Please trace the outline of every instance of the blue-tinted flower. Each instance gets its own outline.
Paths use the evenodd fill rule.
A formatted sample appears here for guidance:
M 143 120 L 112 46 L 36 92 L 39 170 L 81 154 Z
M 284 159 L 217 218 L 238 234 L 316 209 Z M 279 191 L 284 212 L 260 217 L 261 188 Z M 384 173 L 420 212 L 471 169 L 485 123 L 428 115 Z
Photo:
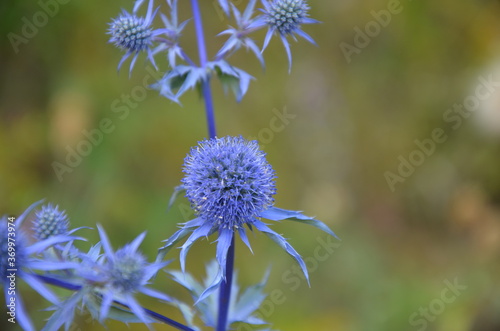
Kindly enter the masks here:
M 107 319 L 113 319 L 128 323 L 144 323 L 148 325 L 155 321 L 138 302 L 135 296 L 140 293 L 165 301 L 172 302 L 172 298 L 165 294 L 148 287 L 149 282 L 160 270 L 166 266 L 169 262 L 148 263 L 144 255 L 137 250 L 145 237 L 146 233 L 142 233 L 130 243 L 115 251 L 113 250 L 107 235 L 102 227 L 97 225 L 101 241 L 85 254 L 79 253 L 80 267 L 75 270 L 74 277 L 65 280 L 79 288 L 61 305 L 53 308 L 55 312 L 48 321 L 46 327 L 46 331 L 58 330 L 63 324 L 67 329 L 71 324 L 75 310 L 79 307 L 85 307 L 102 323 Z M 105 250 L 101 255 L 101 248 Z
M 212 227 L 216 227 L 220 232 L 226 229 L 237 230 L 245 224 L 251 222 L 263 210 L 274 203 L 273 196 L 276 192 L 273 169 L 266 159 L 265 154 L 260 150 L 256 141 L 247 142 L 241 137 L 225 137 L 220 139 L 205 140 L 200 146 L 192 149 L 190 154 L 186 157 L 184 171 L 186 175 L 182 181 L 188 198 L 196 214 Z
M 266 35 L 262 52 L 266 48 L 272 36 L 276 33 L 278 33 L 285 48 L 289 62 L 289 70 L 291 70 L 292 57 L 287 37 L 290 36 L 296 41 L 296 35 L 299 35 L 311 43 L 315 44 L 314 40 L 305 32 L 301 29 L 301 25 L 306 24 L 319 23 L 318 21 L 308 17 L 309 6 L 305 0 L 273 0 L 269 2 L 266 0 L 261 0 L 265 8 L 263 11 L 264 15 L 261 19 L 261 24 L 266 24 L 269 28 Z
M 169 64 L 173 69 L 176 65 L 176 57 L 185 60 L 191 64 L 193 63 L 184 52 L 179 43 L 182 32 L 189 20 L 187 20 L 179 24 L 178 21 L 177 0 L 168 1 L 170 8 L 170 19 L 161 13 L 161 18 L 165 26 L 165 28 L 159 30 L 163 36 L 155 38 L 161 43 L 153 50 L 153 54 L 164 51 L 166 51 Z
M 42 240 L 55 235 L 67 234 L 69 231 L 69 223 L 68 218 L 65 212 L 58 209 L 58 206 L 54 206 L 50 204 L 42 206 L 41 210 L 40 210 L 35 213 L 36 217 L 33 222 L 33 226 L 34 236 L 37 240 Z
M 137 12 L 140 7 L 144 2 L 146 0 L 136 0 L 134 6 L 133 11 L 134 13 Z
M 19 292 L 19 288 L 15 285 L 19 279 L 23 279 L 31 287 L 46 299 L 54 304 L 59 304 L 59 299 L 37 276 L 32 270 L 40 270 L 49 271 L 76 268 L 78 265 L 72 262 L 44 260 L 40 260 L 36 258 L 37 255 L 54 245 L 73 240 L 77 238 L 66 235 L 55 235 L 30 245 L 28 238 L 23 232 L 21 228 L 22 223 L 30 213 L 42 201 L 40 201 L 29 206 L 24 213 L 11 222 L 6 216 L 0 218 L 0 270 L 1 282 L 3 286 L 6 303 L 7 305 L 14 302 L 15 310 L 15 319 L 24 330 L 35 330 L 33 325 L 25 309 L 24 304 Z
M 130 309 L 139 319 L 145 323 L 149 323 L 151 319 L 146 316 L 144 309 L 139 304 L 133 295 L 140 293 L 165 301 L 173 300 L 167 295 L 147 287 L 151 279 L 163 268 L 168 264 L 168 262 L 156 263 L 148 263 L 143 255 L 137 251 L 146 234 L 145 232 L 141 234 L 130 243 L 115 252 L 112 248 L 108 238 L 102 227 L 98 225 L 98 228 L 104 253 L 104 259 L 100 261 L 98 267 L 103 277 L 103 282 L 96 288 L 101 296 L 102 294 L 102 302 L 100 310 L 100 321 L 104 320 L 107 316 L 110 309 L 114 301 L 117 302 L 126 303 Z
M 236 28 L 230 26 L 230 28 L 220 33 L 219 35 L 224 35 L 226 34 L 230 36 L 226 42 L 218 52 L 216 56 L 217 59 L 221 59 L 226 58 L 243 46 L 247 49 L 250 49 L 255 55 L 264 68 L 264 60 L 260 50 L 253 40 L 248 35 L 264 25 L 257 24 L 258 18 L 252 18 L 254 11 L 256 0 L 250 0 L 243 14 L 231 3 L 232 10 L 237 26 Z
M 137 10 L 139 6 L 136 7 L 132 14 L 128 13 L 127 11 L 123 10 L 121 15 L 116 18 L 109 24 L 110 26 L 108 32 L 111 36 L 109 42 L 113 44 L 126 52 L 120 61 L 118 67 L 118 71 L 126 59 L 133 55 L 130 65 L 129 73 L 131 72 L 139 54 L 142 52 L 146 52 L 151 63 L 156 67 L 152 51 L 152 46 L 156 36 L 164 32 L 161 30 L 153 30 L 151 24 L 157 11 L 156 9 L 153 13 L 153 1 L 150 0 L 149 3 L 146 17 L 137 16 L 136 10 Z
M 247 141 L 241 137 L 224 137 L 202 141 L 198 146 L 193 148 L 186 158 L 184 166 L 185 177 L 182 181 L 188 198 L 197 217 L 183 224 L 182 228 L 169 238 L 159 252 L 159 258 L 162 258 L 171 247 L 188 235 L 191 235 L 182 246 L 180 254 L 181 269 L 185 271 L 185 259 L 189 249 L 196 240 L 218 232 L 216 257 L 220 267 L 219 272 L 213 283 L 205 292 L 200 301 L 217 288 L 223 279 L 225 272 L 227 253 L 235 232 L 237 232 L 244 243 L 251 249 L 246 232 L 245 226 L 251 229 L 255 228 L 264 233 L 278 244 L 298 262 L 308 280 L 308 274 L 304 261 L 284 237 L 270 229 L 260 218 L 265 218 L 275 221 L 287 219 L 298 221 L 315 226 L 330 234 L 336 236 L 326 225 L 319 221 L 295 211 L 289 211 L 273 207 L 275 190 L 275 173 L 256 141 Z

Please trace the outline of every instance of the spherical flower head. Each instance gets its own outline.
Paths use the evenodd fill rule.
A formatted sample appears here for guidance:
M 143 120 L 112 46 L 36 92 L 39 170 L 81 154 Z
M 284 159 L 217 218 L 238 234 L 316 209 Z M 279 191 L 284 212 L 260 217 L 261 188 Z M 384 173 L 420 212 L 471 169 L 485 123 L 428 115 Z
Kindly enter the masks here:
M 132 292 L 136 290 L 144 284 L 146 261 L 145 257 L 141 254 L 130 250 L 125 247 L 116 252 L 114 259 L 110 264 L 110 270 L 109 270 L 112 286 L 122 292 Z
M 264 210 L 274 203 L 273 196 L 276 192 L 274 179 L 275 175 L 271 166 L 265 158 L 265 153 L 260 150 L 257 141 L 247 141 L 241 137 L 224 137 L 201 141 L 199 146 L 193 148 L 185 159 L 184 170 L 186 175 L 182 181 L 186 190 L 186 195 L 197 215 L 205 221 L 222 229 L 236 229 L 247 223 L 251 223 Z
M 58 206 L 54 206 L 50 204 L 42 206 L 41 210 L 40 210 L 35 213 L 36 216 L 33 222 L 33 226 L 34 236 L 37 240 L 43 240 L 48 238 L 52 236 L 63 235 L 68 234 L 69 227 L 69 223 L 68 218 L 65 212 L 58 209 Z
M 152 43 L 153 35 L 153 31 L 150 27 L 150 22 L 147 22 L 145 18 L 139 17 L 125 12 L 113 21 L 110 25 L 109 34 L 111 34 L 110 42 L 113 42 L 118 48 L 136 53 L 148 50 Z
M 279 31 L 280 35 L 287 35 L 296 31 L 306 18 L 309 7 L 304 0 L 274 0 L 269 6 L 267 14 L 267 24 Z

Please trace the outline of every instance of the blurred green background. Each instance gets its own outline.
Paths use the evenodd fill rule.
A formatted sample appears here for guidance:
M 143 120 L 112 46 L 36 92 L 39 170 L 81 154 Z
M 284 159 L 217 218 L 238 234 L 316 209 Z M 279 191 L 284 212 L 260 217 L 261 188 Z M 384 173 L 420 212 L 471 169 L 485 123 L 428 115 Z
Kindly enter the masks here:
M 322 251 L 326 236 L 317 230 L 294 223 L 275 224 L 273 228 L 284 235 L 306 259 L 311 270 L 311 288 L 300 278 L 289 279 L 294 262 L 274 243 L 258 233 L 251 239 L 255 254 L 238 244 L 236 265 L 243 286 L 259 281 L 269 265 L 273 266 L 267 289 L 281 300 L 267 301 L 261 313 L 278 330 L 395 330 L 478 331 L 500 330 L 500 94 L 496 85 L 474 110 L 451 122 L 445 118 L 454 104 L 462 104 L 480 83 L 478 78 L 500 73 L 500 2 L 491 0 L 402 1 L 386 26 L 374 24 L 374 14 L 391 7 L 391 1 L 310 1 L 310 15 L 324 23 L 303 27 L 320 46 L 292 42 L 293 68 L 289 76 L 285 52 L 276 38 L 265 52 L 266 69 L 263 73 L 253 55 L 240 51 L 230 61 L 256 77 L 242 103 L 236 103 L 231 95 L 225 96 L 217 81 L 213 85 L 219 135 L 258 137 L 278 176 L 276 206 L 303 211 L 326 222 L 343 240 Z M 195 91 L 184 95 L 181 107 L 142 87 L 152 81 L 145 58 L 140 56 L 130 80 L 127 75 L 128 61 L 119 75 L 115 70 L 122 53 L 107 42 L 107 23 L 123 8 L 131 11 L 133 1 L 61 1 L 56 13 L 14 47 L 8 36 L 23 36 L 22 28 L 43 8 L 37 1 L 1 1 L 0 10 L 0 212 L 15 215 L 42 197 L 68 211 L 73 227 L 104 225 L 116 249 L 146 229 L 149 233 L 141 249 L 153 260 L 158 246 L 190 215 L 184 197 L 167 213 L 168 199 L 182 177 L 181 166 L 188 149 L 206 136 L 203 105 Z M 104 118 L 114 127 L 71 170 L 58 177 L 53 168 L 54 162 L 66 163 L 67 152 L 87 140 L 83 132 L 97 129 Z M 431 138 L 434 129 L 442 129 L 447 139 L 422 159 L 409 176 L 399 174 L 400 161 L 418 153 L 416 142 Z M 214 54 L 225 39 L 213 36 L 230 23 L 218 15 L 212 1 L 201 1 L 210 54 Z M 188 257 L 188 270 L 200 274 L 215 251 L 212 239 L 196 244 Z M 39 329 L 49 313 L 40 311 L 48 304 L 24 286 L 20 287 Z M 186 293 L 161 275 L 155 287 L 190 301 Z M 354 47 L 358 29 L 371 28 L 370 34 L 347 60 L 340 45 Z M 182 40 L 187 52 L 197 59 L 193 27 L 189 23 Z M 176 309 L 144 299 L 145 306 L 177 318 Z M 85 315 L 79 317 L 73 330 L 104 330 L 98 323 L 87 323 Z M 289 121 L 277 130 L 273 118 L 286 110 Z M 190 3 L 181 0 L 181 19 L 190 18 Z M 386 181 L 387 171 L 401 177 L 391 185 Z M 97 239 L 96 230 L 81 230 L 94 243 Z M 166 60 L 159 54 L 157 64 L 166 71 Z M 120 330 L 124 324 L 109 322 L 109 329 Z M 3 331 L 11 327 L 2 317 L 0 326 Z M 255 36 L 261 46 L 264 34 L 263 30 Z M 130 325 L 131 330 L 147 330 L 140 325 Z M 247 1 L 233 1 L 242 10 Z M 158 324 L 157 330 L 171 329 Z M 168 257 L 177 258 L 174 250 Z

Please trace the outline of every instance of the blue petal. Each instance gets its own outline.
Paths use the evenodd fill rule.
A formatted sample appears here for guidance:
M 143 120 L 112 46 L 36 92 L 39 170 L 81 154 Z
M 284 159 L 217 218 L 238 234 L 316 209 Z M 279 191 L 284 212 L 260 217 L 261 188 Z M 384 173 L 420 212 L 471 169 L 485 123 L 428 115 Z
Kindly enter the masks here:
M 165 245 L 158 249 L 158 254 L 156 260 L 156 262 L 162 261 L 167 253 L 172 247 L 174 245 L 180 241 L 193 231 L 191 228 L 195 226 L 190 226 L 190 224 L 197 224 L 196 226 L 201 225 L 204 220 L 197 218 L 184 224 L 184 227 L 177 231 L 169 238 L 165 241 L 166 243 Z
M 256 0 L 250 0 L 244 12 L 243 16 L 243 20 L 245 21 L 249 21 L 254 11 L 254 7 L 256 2 Z
M 141 287 L 139 291 L 144 294 L 158 299 L 163 300 L 167 302 L 173 302 L 176 300 L 174 300 L 169 296 L 161 292 L 145 287 Z
M 236 22 L 239 23 L 241 22 L 241 14 L 239 10 L 237 8 L 233 3 L 230 3 L 230 5 L 232 9 L 234 17 Z M 252 0 L 250 1 L 254 1 L 256 0 Z
M 114 262 L 114 253 L 107 235 L 104 230 L 101 226 L 100 224 L 97 224 L 98 231 L 100 235 L 102 245 L 107 258 L 111 261 L 109 262 Z
M 315 24 L 322 23 L 322 22 L 315 19 L 309 18 L 303 18 L 302 20 L 302 24 Z
M 199 297 L 195 304 L 196 305 L 203 301 L 215 291 L 218 289 L 223 280 L 223 277 L 221 268 L 218 268 L 218 272 L 210 286 L 207 287 Z
M 315 42 L 311 36 L 302 30 L 301 29 L 297 29 L 295 32 L 299 35 L 301 36 L 312 44 L 317 46 L 316 42 Z
M 309 285 L 310 285 L 309 280 L 308 272 L 305 263 L 301 257 L 291 245 L 287 242 L 285 238 L 269 228 L 265 224 L 260 221 L 255 221 L 253 224 L 258 230 L 266 234 L 270 238 L 283 248 L 290 255 L 295 259 L 301 268 L 304 274 Z
M 146 315 L 144 310 L 134 298 L 132 295 L 129 294 L 125 296 L 126 302 L 132 312 L 151 330 L 151 327 L 148 319 Z
M 255 78 L 244 71 L 235 67 L 233 69 L 237 72 L 239 79 L 239 88 L 237 94 L 236 93 L 237 102 L 240 102 L 241 100 L 248 90 L 249 85 L 251 80 Z
M 137 12 L 139 8 L 142 4 L 145 1 L 143 0 L 136 0 L 134 5 L 133 12 L 134 14 L 137 13 Z
M 129 69 L 129 79 L 131 76 L 131 74 L 134 66 L 138 57 L 139 53 L 137 51 L 131 61 Z
M 23 273 L 22 276 L 23 280 L 27 283 L 36 291 L 41 295 L 47 300 L 54 304 L 59 304 L 59 300 L 55 294 L 45 286 L 45 284 L 32 275 L 27 273 Z
M 153 19 L 155 15 L 158 10 L 158 7 L 154 13 L 153 12 L 153 2 L 154 1 L 150 0 L 148 6 L 147 14 L 146 15 L 145 20 L 145 24 L 149 26 L 152 22 L 152 18 Z
M 197 83 L 203 81 L 207 79 L 207 74 L 204 68 L 195 67 L 191 67 L 191 69 L 188 74 L 184 82 L 177 92 L 176 97 L 177 98 L 184 94 L 187 90 L 195 87 Z
M 19 295 L 15 296 L 17 302 L 16 305 L 16 310 L 17 320 L 22 328 L 23 330 L 28 331 L 35 331 L 35 330 L 27 312 L 26 311 L 24 307 L 24 303 Z
M 60 329 L 63 324 L 65 325 L 65 330 L 68 330 L 70 325 L 73 321 L 74 316 L 74 312 L 80 300 L 84 297 L 85 293 L 84 291 L 78 291 L 73 294 L 66 300 L 60 305 L 55 307 L 56 310 L 53 314 L 49 319 L 41 331 L 56 331 Z
M 204 290 L 202 286 L 188 273 L 183 273 L 179 271 L 170 271 L 168 272 L 172 277 L 173 280 L 185 288 L 189 291 L 194 300 L 196 300 L 203 291 Z
M 265 62 L 261 52 L 260 51 L 258 47 L 252 39 L 248 38 L 245 41 L 245 45 L 253 52 L 261 64 L 261 65 L 264 70 L 265 66 Z
M 218 0 L 219 4 L 223 10 L 227 17 L 228 15 L 229 17 L 229 10 L 228 1 L 226 0 Z
M 26 250 L 27 254 L 35 254 L 39 253 L 56 244 L 76 240 L 81 240 L 86 241 L 86 239 L 79 237 L 64 235 L 56 235 L 35 243 L 27 248 Z
M 24 220 L 29 214 L 34 209 L 45 200 L 43 199 L 36 202 L 31 205 L 16 219 L 15 224 L 18 228 L 19 227 L 23 224 L 22 223 Z
M 207 236 L 210 232 L 212 227 L 210 223 L 207 222 L 195 230 L 182 246 L 180 254 L 180 258 L 181 268 L 184 273 L 185 271 L 185 262 L 186 256 L 190 248 L 196 240 L 197 240 L 202 237 Z
M 290 220 L 311 225 L 329 234 L 338 239 L 338 238 L 334 232 L 328 228 L 328 226 L 322 222 L 311 217 L 305 215 L 298 211 L 294 211 L 282 209 L 280 208 L 272 207 L 260 213 L 260 216 L 267 219 L 274 221 L 279 221 L 287 219 Z
M 217 52 L 216 57 L 219 58 L 225 57 L 227 53 L 229 53 L 231 49 L 235 48 L 235 49 L 239 48 L 238 45 L 239 45 L 239 41 L 236 37 L 232 36 L 225 42 L 225 43 L 219 51 Z M 229 31 L 226 33 L 231 33 L 231 31 L 229 29 L 219 34 L 223 34 L 227 31 Z
M 129 244 L 129 249 L 134 252 L 136 252 L 138 248 L 144 239 L 146 232 L 143 232 Z
M 267 324 L 266 322 L 255 317 L 251 316 L 261 305 L 267 295 L 264 293 L 263 288 L 265 287 L 270 271 L 269 269 L 265 275 L 261 282 L 255 285 L 248 287 L 239 298 L 234 306 L 234 309 L 231 310 L 229 318 L 231 323 L 236 322 L 243 322 L 251 324 Z
M 228 250 L 231 244 L 233 238 L 234 232 L 232 229 L 225 228 L 219 231 L 219 236 L 217 242 L 216 258 L 222 271 L 223 277 L 225 280 L 226 272 L 226 262 Z
M 113 299 L 113 294 L 110 290 L 102 295 L 102 300 L 99 318 L 99 321 L 102 323 L 106 318 L 110 310 Z
M 129 58 L 132 53 L 133 52 L 129 51 L 127 53 L 123 55 L 118 65 L 117 70 L 118 71 L 120 70 L 124 62 Z
M 204 224 L 205 222 L 205 220 L 201 218 L 196 218 L 194 219 L 189 221 L 185 223 L 181 223 L 183 224 L 183 228 L 191 228 L 198 227 Z
M 272 36 L 274 32 L 274 30 L 273 28 L 269 28 L 267 32 L 265 38 L 261 52 L 262 54 L 267 47 Z
M 155 277 L 159 270 L 163 269 L 163 268 L 173 261 L 171 260 L 167 260 L 169 261 L 161 262 L 157 262 L 150 264 L 146 267 L 144 269 L 144 280 L 147 281 L 154 277 Z
M 280 35 L 282 42 L 286 51 L 289 64 L 289 73 L 291 72 L 292 62 L 292 57 L 289 44 L 288 41 L 284 35 Z
M 246 234 L 245 228 L 241 227 L 239 227 L 238 230 L 241 240 L 243 241 L 253 254 L 253 251 L 249 242 L 248 238 Z
M 200 296 L 195 304 L 197 304 L 205 299 L 218 288 L 222 282 L 226 277 L 226 262 L 228 250 L 231 244 L 233 237 L 234 233 L 232 229 L 226 229 L 228 228 L 220 230 L 218 241 L 216 253 L 216 258 L 218 262 L 219 266 L 217 274 L 214 279 L 212 283 Z

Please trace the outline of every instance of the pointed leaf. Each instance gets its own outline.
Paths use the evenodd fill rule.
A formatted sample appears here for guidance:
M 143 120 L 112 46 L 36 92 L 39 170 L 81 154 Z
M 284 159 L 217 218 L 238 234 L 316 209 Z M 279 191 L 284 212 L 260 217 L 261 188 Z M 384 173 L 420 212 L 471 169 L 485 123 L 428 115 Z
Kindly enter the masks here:
M 299 211 L 295 211 L 287 210 L 275 207 L 271 207 L 261 213 L 261 217 L 274 221 L 290 220 L 311 225 L 329 234 L 338 239 L 336 235 L 327 225 L 322 222 L 311 217 L 307 216 L 303 214 Z
M 264 233 L 275 242 L 284 249 L 285 249 L 287 253 L 295 259 L 301 268 L 304 274 L 310 287 L 308 272 L 305 263 L 302 258 L 293 247 L 289 244 L 285 238 L 269 228 L 263 223 L 259 221 L 255 221 L 253 224 L 258 230 Z

